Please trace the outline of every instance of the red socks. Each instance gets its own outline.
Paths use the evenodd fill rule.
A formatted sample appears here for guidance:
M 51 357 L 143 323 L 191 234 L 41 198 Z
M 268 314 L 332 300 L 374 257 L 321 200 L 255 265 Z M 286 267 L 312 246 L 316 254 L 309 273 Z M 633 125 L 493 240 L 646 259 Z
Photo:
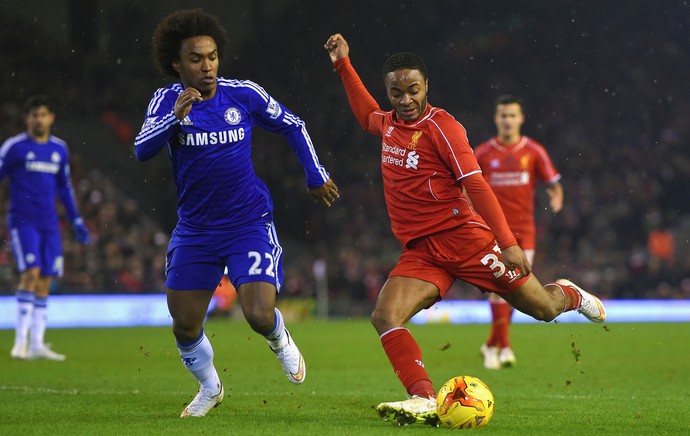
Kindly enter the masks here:
M 435 397 L 436 395 L 429 377 L 422 361 L 422 354 L 418 345 L 410 333 L 406 328 L 395 328 L 386 332 L 381 336 L 381 340 L 384 350 L 388 357 L 396 374 L 410 395 L 417 395 L 425 397 Z
M 509 334 L 509 330 L 513 309 L 511 305 L 503 301 L 489 301 L 492 315 L 491 330 L 486 345 L 490 347 L 496 347 L 501 348 L 510 347 Z
M 579 292 L 575 289 L 571 287 L 566 285 L 562 285 L 558 283 L 550 283 L 545 286 L 554 286 L 559 287 L 565 298 L 563 312 L 565 312 L 577 309 L 580 307 L 582 298 Z

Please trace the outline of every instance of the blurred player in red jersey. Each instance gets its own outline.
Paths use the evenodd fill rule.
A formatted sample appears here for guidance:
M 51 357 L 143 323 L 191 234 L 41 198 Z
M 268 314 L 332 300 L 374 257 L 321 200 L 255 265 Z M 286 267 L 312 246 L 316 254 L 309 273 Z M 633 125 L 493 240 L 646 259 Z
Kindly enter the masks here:
M 420 347 L 405 326 L 412 316 L 442 298 L 455 280 L 460 279 L 476 286 L 484 292 L 498 292 L 515 308 L 539 320 L 550 321 L 565 311 L 577 310 L 593 322 L 603 322 L 607 316 L 600 300 L 564 278 L 543 286 L 531 272 L 530 264 L 509 228 L 497 199 L 482 175 L 463 126 L 445 111 L 427 103 L 428 80 L 426 67 L 420 57 L 411 53 L 399 53 L 391 56 L 384 62 L 383 79 L 392 110 L 383 112 L 365 87 L 350 62 L 348 44 L 341 34 L 333 34 L 324 46 L 344 85 L 350 105 L 358 121 L 365 130 L 382 138 L 381 166 L 385 198 L 393 232 L 402 244 L 402 253 L 380 293 L 371 319 L 394 370 L 411 398 L 402 401 L 381 403 L 375 408 L 382 417 L 403 424 L 422 422 L 434 425 L 438 423 L 434 388 L 424 365 Z M 464 187 L 473 204 L 469 203 L 463 193 Z
M 536 244 L 534 210 L 537 181 L 544 183 L 550 200 L 550 208 L 553 213 L 559 212 L 563 205 L 563 189 L 559 181 L 561 177 L 553 165 L 549 155 L 543 146 L 529 137 L 521 135 L 521 127 L 524 121 L 521 99 L 511 95 L 503 95 L 496 100 L 494 119 L 498 135 L 479 145 L 475 150 L 475 155 L 484 177 L 494 192 L 501 206 L 510 228 L 531 265 L 533 264 Z M 514 365 L 516 361 L 515 355 L 510 345 L 509 330 L 513 309 L 507 302 L 494 293 L 489 293 L 492 321 L 489 337 L 480 350 L 484 358 L 484 366 L 490 370 Z

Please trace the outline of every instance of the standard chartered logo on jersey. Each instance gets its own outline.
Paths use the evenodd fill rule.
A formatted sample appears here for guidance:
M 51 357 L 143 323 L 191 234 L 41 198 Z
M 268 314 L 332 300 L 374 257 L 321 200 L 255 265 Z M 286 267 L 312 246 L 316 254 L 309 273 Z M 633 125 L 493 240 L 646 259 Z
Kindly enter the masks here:
M 408 168 L 412 168 L 416 170 L 419 160 L 419 156 L 416 151 L 412 151 L 408 154 L 405 167 Z
M 414 150 L 407 153 L 409 151 L 404 148 L 387 144 L 384 142 L 382 146 L 382 163 L 400 166 L 417 170 L 419 161 L 419 154 Z

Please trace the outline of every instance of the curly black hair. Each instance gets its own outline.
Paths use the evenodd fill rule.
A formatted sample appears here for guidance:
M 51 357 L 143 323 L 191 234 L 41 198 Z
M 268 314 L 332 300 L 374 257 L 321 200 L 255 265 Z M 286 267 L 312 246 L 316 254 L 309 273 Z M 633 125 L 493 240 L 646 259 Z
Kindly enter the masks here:
M 218 57 L 222 58 L 229 41 L 225 30 L 217 18 L 199 9 L 180 10 L 175 12 L 162 19 L 154 31 L 152 41 L 152 55 L 155 63 L 163 75 L 179 79 L 179 73 L 173 68 L 172 63 L 178 59 L 182 41 L 188 38 L 203 35 L 213 38 L 218 49 Z
M 421 57 L 413 53 L 407 52 L 402 52 L 389 56 L 386 60 L 383 66 L 382 73 L 382 77 L 384 81 L 388 73 L 403 69 L 418 70 L 426 81 L 428 78 L 428 74 L 426 66 Z

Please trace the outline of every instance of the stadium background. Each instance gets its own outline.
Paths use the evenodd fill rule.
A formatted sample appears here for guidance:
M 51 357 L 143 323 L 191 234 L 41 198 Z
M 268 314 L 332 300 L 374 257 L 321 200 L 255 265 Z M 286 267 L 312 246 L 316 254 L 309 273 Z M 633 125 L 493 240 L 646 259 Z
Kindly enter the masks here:
M 57 118 L 53 133 L 70 143 L 74 182 L 81 210 L 94 238 L 91 246 L 79 247 L 66 227 L 64 239 L 66 273 L 53 294 L 153 294 L 163 292 L 162 271 L 168 236 L 176 221 L 174 188 L 166 153 L 142 165 L 133 157 L 132 144 L 154 89 L 168 83 L 154 68 L 149 54 L 151 33 L 159 20 L 172 10 L 199 6 L 220 17 L 232 41 L 219 70 L 220 76 L 253 79 L 305 121 L 323 162 L 342 190 L 342 199 L 329 210 L 312 204 L 305 191 L 303 171 L 284 139 L 258 130 L 255 135 L 255 167 L 274 195 L 277 225 L 285 251 L 285 297 L 309 297 L 314 294 L 313 261 L 326 260 L 331 315 L 365 315 L 400 249 L 389 228 L 381 190 L 379 141 L 359 129 L 322 45 L 330 34 L 341 31 L 350 42 L 352 58 L 365 83 L 384 109 L 388 107 L 379 72 L 386 55 L 400 51 L 415 51 L 424 57 L 430 72 L 429 103 L 445 108 L 466 126 L 472 146 L 493 135 L 493 101 L 498 94 L 513 93 L 524 98 L 527 120 L 522 132 L 546 145 L 563 177 L 565 209 L 555 217 L 540 206 L 536 273 L 545 279 L 567 274 L 607 299 L 690 299 L 689 215 L 690 156 L 685 147 L 689 139 L 690 6 L 688 2 L 512 1 L 352 1 L 345 4 L 315 1 L 108 1 L 70 0 L 17 2 L 0 0 L 0 46 L 5 56 L 0 66 L 0 140 L 23 130 L 20 106 L 29 94 L 46 93 L 56 102 Z M 7 204 L 5 181 L 0 206 L 2 241 L 0 248 L 0 295 L 12 295 L 18 280 L 5 223 Z M 457 284 L 451 296 L 462 299 L 482 298 L 477 291 Z

